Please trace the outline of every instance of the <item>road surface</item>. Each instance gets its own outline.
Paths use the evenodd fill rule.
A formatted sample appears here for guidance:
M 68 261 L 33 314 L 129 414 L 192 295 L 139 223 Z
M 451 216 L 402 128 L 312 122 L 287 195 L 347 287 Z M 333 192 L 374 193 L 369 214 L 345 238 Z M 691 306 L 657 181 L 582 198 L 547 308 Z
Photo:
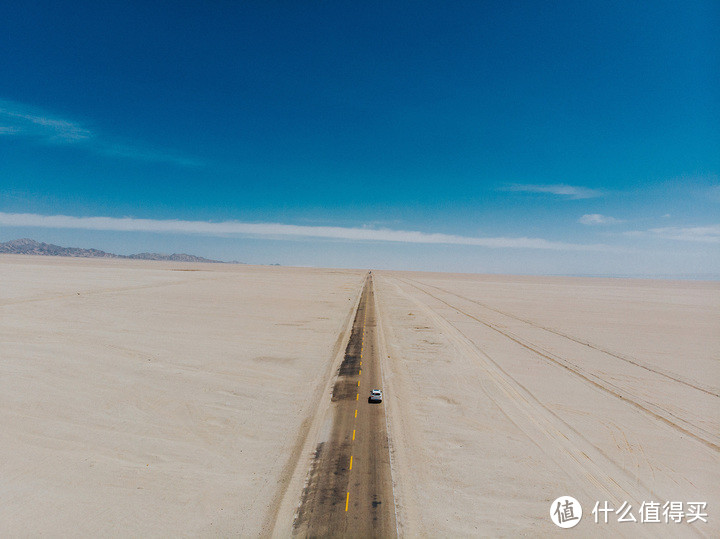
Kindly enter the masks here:
M 380 359 L 378 354 L 375 305 L 372 278 L 370 273 L 366 280 L 343 361 L 338 371 L 331 398 L 333 424 L 328 440 L 318 444 L 295 523 L 294 534 L 302 536 L 339 536 L 388 537 L 396 535 L 395 514 L 384 404 L 369 404 L 368 397 L 371 389 L 382 389 Z

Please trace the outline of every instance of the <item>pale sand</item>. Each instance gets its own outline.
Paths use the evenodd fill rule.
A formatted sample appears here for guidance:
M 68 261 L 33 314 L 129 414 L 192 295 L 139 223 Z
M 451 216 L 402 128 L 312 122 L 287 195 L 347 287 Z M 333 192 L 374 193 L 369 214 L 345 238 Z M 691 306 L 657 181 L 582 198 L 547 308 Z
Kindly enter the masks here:
M 308 424 L 321 404 L 325 384 L 365 274 L 358 271 L 9 256 L 2 255 L 0 265 L 0 536 L 103 536 L 252 536 L 269 532 L 282 491 L 291 474 Z
M 365 272 L 355 271 L 4 256 L 0 260 L 0 536 L 34 535 L 200 536 L 288 534 L 315 440 L 322 435 L 329 388 Z M 561 531 L 549 521 L 549 502 L 560 495 L 572 495 L 583 503 L 585 516 L 575 531 L 583 535 L 718 535 L 720 516 L 720 417 L 720 283 L 537 278 L 382 272 L 375 279 L 385 356 L 384 376 L 399 529 L 404 536 L 551 535 Z M 593 524 L 593 503 L 607 499 L 613 505 L 630 502 L 636 515 L 641 501 L 707 501 L 710 524 L 616 524 Z
M 561 495 L 571 495 L 582 503 L 585 517 L 573 531 L 583 536 L 696 535 L 717 536 L 720 531 L 720 318 L 720 283 L 598 279 L 542 278 L 382 272 L 376 277 L 377 300 L 388 357 L 385 374 L 400 532 L 408 536 L 553 535 L 562 531 L 549 521 L 550 502 Z M 593 522 L 592 506 L 605 500 L 617 509 L 626 500 L 639 521 L 640 503 L 655 501 L 707 502 L 708 524 L 620 523 L 611 512 L 608 524 Z

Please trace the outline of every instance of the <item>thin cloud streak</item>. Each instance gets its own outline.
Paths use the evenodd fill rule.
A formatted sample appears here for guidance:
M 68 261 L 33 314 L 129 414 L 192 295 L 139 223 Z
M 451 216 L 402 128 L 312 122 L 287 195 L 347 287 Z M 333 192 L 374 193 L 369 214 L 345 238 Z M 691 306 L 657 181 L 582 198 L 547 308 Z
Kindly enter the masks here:
M 167 163 L 183 166 L 202 166 L 201 162 L 194 158 L 177 155 L 171 152 L 159 151 L 111 141 L 78 123 L 55 117 L 32 107 L 11 101 L 0 99 L 0 135 L 25 137 L 52 144 L 67 145 L 72 145 L 84 148 L 95 153 L 112 157 L 127 158 L 141 161 Z
M 445 244 L 477 246 L 495 248 L 557 250 L 580 251 L 606 251 L 612 249 L 605 245 L 585 245 L 551 241 L 539 238 L 473 237 L 414 231 L 323 226 L 305 226 L 276 223 L 249 223 L 234 221 L 218 222 L 146 219 L 102 217 L 78 217 L 61 215 L 47 216 L 32 214 L 0 213 L 0 225 L 18 227 L 62 228 L 127 232 L 146 232 L 192 234 L 211 236 L 243 235 L 275 237 L 310 237 L 335 240 L 408 243 L 419 244 Z
M 0 121 L 12 125 L 3 125 L 0 129 L 4 134 L 29 136 L 39 138 L 49 142 L 62 143 L 73 143 L 90 139 L 94 136 L 92 132 L 78 123 L 52 117 L 25 105 L 4 100 L 0 100 Z
M 571 199 L 583 199 L 600 197 L 604 194 L 599 190 L 578 186 L 574 186 L 562 184 L 545 185 L 529 184 L 513 184 L 504 189 L 505 191 L 536 193 L 552 194 L 565 197 Z
M 136 160 L 152 162 L 161 162 L 190 167 L 198 167 L 204 165 L 201 161 L 197 159 L 182 156 L 166 152 L 162 152 L 142 149 L 135 147 L 119 144 L 108 144 L 97 150 L 106 155 L 114 157 L 122 157 Z
M 623 220 L 612 217 L 599 214 L 585 214 L 577 221 L 580 223 L 586 225 L 607 225 L 616 224 L 624 222 Z
M 671 227 L 653 228 L 646 231 L 633 231 L 626 233 L 631 236 L 646 236 L 679 241 L 709 243 L 720 243 L 720 224 L 714 225 L 696 227 Z

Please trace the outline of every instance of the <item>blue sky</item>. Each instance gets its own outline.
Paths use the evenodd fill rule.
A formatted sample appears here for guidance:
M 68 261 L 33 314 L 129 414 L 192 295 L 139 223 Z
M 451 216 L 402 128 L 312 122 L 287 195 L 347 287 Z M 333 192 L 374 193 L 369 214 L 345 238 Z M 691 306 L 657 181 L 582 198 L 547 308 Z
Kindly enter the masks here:
M 627 2 L 519 2 L 125 2 L 5 2 L 0 8 L 0 242 L 19 237 L 125 253 L 144 251 L 183 252 L 250 263 L 508 273 L 720 276 L 720 17 L 718 2 Z

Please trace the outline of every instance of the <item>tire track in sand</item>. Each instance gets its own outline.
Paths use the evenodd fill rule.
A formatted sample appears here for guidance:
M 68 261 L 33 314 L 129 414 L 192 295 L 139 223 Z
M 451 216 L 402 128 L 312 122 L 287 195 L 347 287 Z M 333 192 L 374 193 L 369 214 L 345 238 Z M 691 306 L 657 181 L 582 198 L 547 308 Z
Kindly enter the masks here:
M 546 360 L 567 370 L 587 383 L 628 404 L 647 414 L 651 417 L 694 439 L 715 451 L 720 451 L 720 446 L 716 440 L 716 436 L 702 428 L 689 422 L 656 404 L 639 398 L 625 388 L 621 388 L 582 368 L 568 359 L 543 349 L 539 346 L 491 322 L 479 318 L 437 296 L 417 285 L 402 279 L 397 279 L 405 284 L 431 297 L 461 314 L 502 335 L 513 342 L 534 353 Z
M 483 379 L 483 390 L 505 415 L 514 424 L 562 470 L 573 476 L 582 477 L 606 496 L 609 501 L 619 504 L 628 499 L 641 500 L 650 495 L 659 498 L 651 489 L 630 475 L 603 452 L 534 397 L 530 391 L 502 368 L 493 358 L 480 348 L 461 331 L 430 307 L 406 292 L 396 284 L 398 292 L 421 309 L 457 350 L 460 355 L 473 358 L 482 368 L 485 375 Z M 597 492 L 587 492 L 596 498 Z
M 478 305 L 483 308 L 513 319 L 564 338 L 633 365 L 641 368 L 692 388 L 703 392 L 715 397 L 720 397 L 720 393 L 714 388 L 688 379 L 676 373 L 672 373 L 663 369 L 656 367 L 652 367 L 636 358 L 610 350 L 601 346 L 573 336 L 556 329 L 545 326 L 524 318 L 496 308 L 476 300 L 462 296 L 446 289 L 411 279 L 405 279 L 420 285 L 426 286 Z

